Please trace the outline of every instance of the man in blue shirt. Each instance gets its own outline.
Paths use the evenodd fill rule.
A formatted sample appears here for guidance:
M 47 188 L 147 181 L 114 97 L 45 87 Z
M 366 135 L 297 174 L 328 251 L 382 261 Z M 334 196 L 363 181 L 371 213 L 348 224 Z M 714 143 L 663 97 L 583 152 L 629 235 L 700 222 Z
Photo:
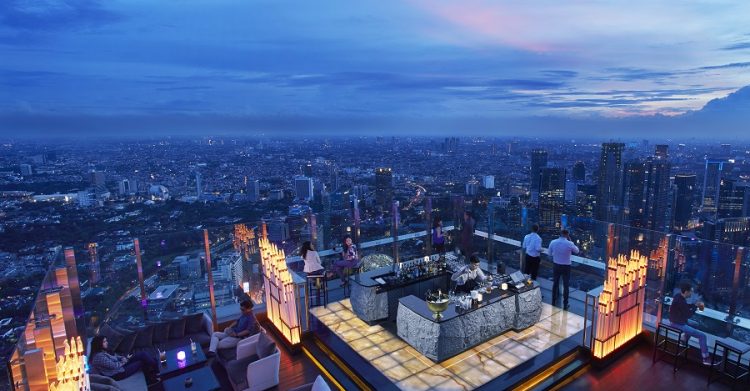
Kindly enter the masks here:
M 557 306 L 557 300 L 559 293 L 559 282 L 562 278 L 563 288 L 563 307 L 566 311 L 569 307 L 569 284 L 571 269 L 571 258 L 572 254 L 578 254 L 580 249 L 571 241 L 568 230 L 563 229 L 559 238 L 551 241 L 548 250 L 553 259 L 553 279 L 552 304 Z
M 248 336 L 256 334 L 260 331 L 260 327 L 252 311 L 253 303 L 249 300 L 245 300 L 240 305 L 242 314 L 238 320 L 234 322 L 222 332 L 214 332 L 211 338 L 209 349 L 210 353 L 216 353 L 217 349 L 227 348 L 236 346 L 240 340 Z

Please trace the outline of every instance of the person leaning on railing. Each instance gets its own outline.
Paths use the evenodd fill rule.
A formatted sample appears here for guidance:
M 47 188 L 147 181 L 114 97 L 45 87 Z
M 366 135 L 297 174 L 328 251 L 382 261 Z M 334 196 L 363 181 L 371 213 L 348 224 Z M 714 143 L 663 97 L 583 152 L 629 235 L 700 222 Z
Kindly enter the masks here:
M 251 300 L 245 300 L 240 303 L 240 309 L 242 314 L 238 320 L 234 322 L 222 332 L 214 332 L 211 338 L 209 349 L 209 354 L 214 355 L 217 350 L 236 346 L 241 339 L 260 332 L 260 327 L 253 313 L 253 304 Z

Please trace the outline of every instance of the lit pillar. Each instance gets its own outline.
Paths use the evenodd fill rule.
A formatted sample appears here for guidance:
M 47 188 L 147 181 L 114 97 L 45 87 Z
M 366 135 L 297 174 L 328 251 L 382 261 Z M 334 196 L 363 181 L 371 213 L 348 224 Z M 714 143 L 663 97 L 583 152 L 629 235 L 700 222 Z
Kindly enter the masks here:
M 426 233 L 426 238 L 425 242 L 426 244 L 425 251 L 427 255 L 432 255 L 432 228 L 433 224 L 432 217 L 432 201 L 431 197 L 425 197 L 425 211 Z
M 76 326 L 78 335 L 85 335 L 85 323 L 84 312 L 80 290 L 80 286 L 77 272 L 77 268 L 74 249 L 71 246 L 64 249 L 64 255 L 66 264 L 67 280 L 67 286 L 70 291 L 70 295 L 72 300 L 74 317 L 76 320 Z
M 208 282 L 209 294 L 211 309 L 211 316 L 214 330 L 218 329 L 216 310 L 216 306 L 214 292 L 213 274 L 212 272 L 210 247 L 208 234 L 208 230 L 204 228 L 204 244 L 205 248 L 206 268 L 208 275 Z
M 399 255 L 399 245 L 398 241 L 399 233 L 399 218 L 400 220 L 399 211 L 399 201 L 393 201 L 392 206 L 392 226 L 393 248 L 394 262 L 394 266 L 400 262 Z
M 354 221 L 354 225 L 353 240 L 358 247 L 360 243 L 360 228 L 361 220 L 359 206 L 359 199 L 355 197 L 353 203 L 352 216 Z
M 663 300 L 665 296 L 665 289 L 667 276 L 672 274 L 667 272 L 674 266 L 675 258 L 674 251 L 669 250 L 675 248 L 676 236 L 668 233 L 665 238 L 665 242 L 659 244 L 667 247 L 660 250 L 663 250 L 659 254 L 663 257 L 660 261 L 662 270 L 661 269 L 659 287 L 657 293 L 657 305 L 656 320 L 655 324 L 658 325 L 662 318 L 663 304 Z
M 607 240 L 606 255 L 606 259 L 610 259 L 615 257 L 615 244 L 616 240 L 615 235 L 615 228 L 613 223 L 607 223 L 607 234 L 606 238 Z
M 492 201 L 488 205 L 487 218 L 488 222 L 487 237 L 487 259 L 488 269 L 490 269 L 490 265 L 494 262 L 494 243 L 492 239 L 494 231 L 494 221 L 495 205 Z
M 147 296 L 144 282 L 144 278 L 140 247 L 139 239 L 135 238 L 133 240 L 136 259 L 137 269 L 138 278 L 141 296 L 141 305 L 143 309 L 144 313 L 144 319 L 147 319 L 148 316 L 147 311 Z
M 740 278 L 742 259 L 743 259 L 744 247 L 738 247 L 736 251 L 736 256 L 734 262 L 734 271 L 732 288 L 727 323 L 726 321 L 727 331 L 731 333 L 734 323 L 734 318 L 737 311 L 737 302 L 740 285 Z

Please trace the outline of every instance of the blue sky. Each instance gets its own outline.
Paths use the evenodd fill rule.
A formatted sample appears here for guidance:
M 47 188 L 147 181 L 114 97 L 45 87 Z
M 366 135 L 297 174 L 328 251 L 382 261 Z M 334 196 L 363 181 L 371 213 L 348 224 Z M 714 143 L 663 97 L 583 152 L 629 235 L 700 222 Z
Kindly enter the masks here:
M 0 133 L 21 130 L 48 132 L 155 130 L 178 132 L 182 129 L 218 131 L 224 128 L 233 130 L 354 132 L 358 130 L 427 132 L 462 128 L 477 132 L 502 132 L 521 123 L 531 130 L 537 124 L 558 119 L 578 129 L 609 124 L 663 123 L 663 116 L 678 117 L 750 84 L 750 1 L 529 1 L 523 2 L 414 0 L 395 2 L 372 1 L 74 0 L 2 0 L 0 8 Z

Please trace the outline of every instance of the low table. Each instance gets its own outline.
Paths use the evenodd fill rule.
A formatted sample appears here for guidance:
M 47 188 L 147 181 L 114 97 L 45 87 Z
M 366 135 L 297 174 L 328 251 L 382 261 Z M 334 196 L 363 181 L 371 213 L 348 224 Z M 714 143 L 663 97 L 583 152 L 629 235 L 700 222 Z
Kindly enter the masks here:
M 190 345 L 185 346 L 172 349 L 166 351 L 166 362 L 160 362 L 159 367 L 159 373 L 162 378 L 169 378 L 186 372 L 206 363 L 207 358 L 199 346 L 194 354 L 191 350 Z M 178 360 L 177 356 L 180 351 L 185 352 L 185 360 Z
M 163 386 L 165 391 L 212 391 L 222 389 L 212 370 L 208 367 L 202 367 L 163 381 Z M 192 378 L 193 384 L 189 387 L 185 387 L 185 379 Z

